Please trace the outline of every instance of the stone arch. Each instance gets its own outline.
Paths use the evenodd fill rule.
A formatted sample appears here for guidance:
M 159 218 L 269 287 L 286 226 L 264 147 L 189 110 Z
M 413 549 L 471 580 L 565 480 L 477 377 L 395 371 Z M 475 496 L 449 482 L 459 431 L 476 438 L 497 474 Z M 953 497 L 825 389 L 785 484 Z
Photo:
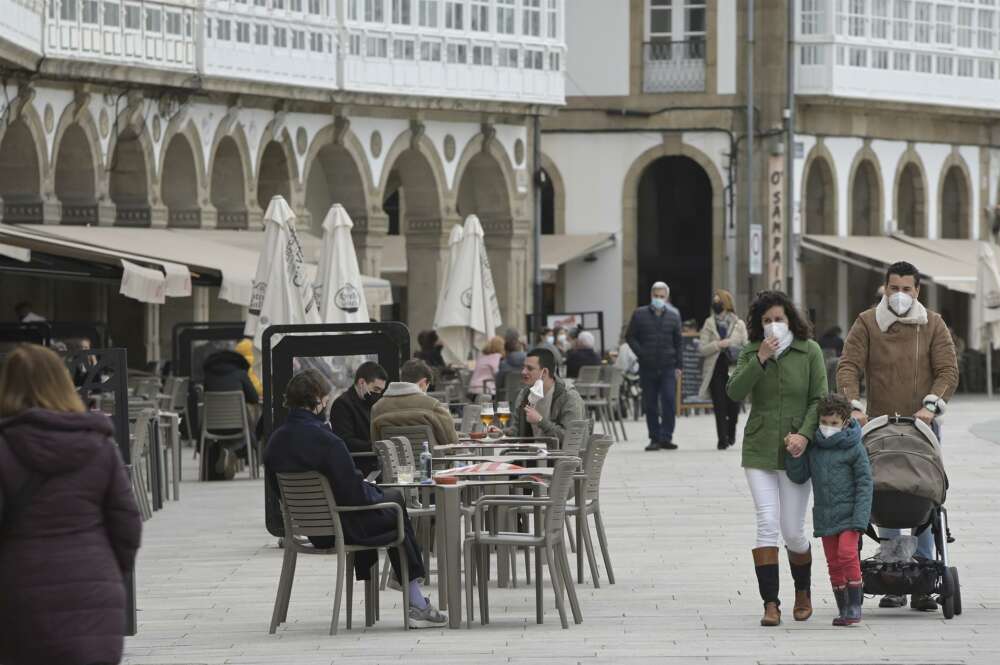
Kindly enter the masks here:
M 479 135 L 471 140 L 464 150 L 457 167 L 453 192 L 457 213 L 462 219 L 471 214 L 477 214 L 487 231 L 491 227 L 497 225 L 509 226 L 514 208 L 512 198 L 513 168 L 502 149 L 496 141 L 490 140 L 484 145 L 484 135 Z
M 540 165 L 547 178 L 547 184 L 543 187 L 542 202 L 542 234 L 547 233 L 547 218 L 551 213 L 551 234 L 566 234 L 565 219 L 566 193 L 564 180 L 555 162 L 542 152 Z
M 384 201 L 391 192 L 387 189 L 396 173 L 404 193 L 403 202 L 404 232 L 408 231 L 412 222 L 416 226 L 422 226 L 428 222 L 439 221 L 445 214 L 445 174 L 442 162 L 431 141 L 421 133 L 416 138 L 412 130 L 407 130 L 397 137 L 386 154 L 379 190 L 380 200 Z
M 0 199 L 3 205 L 3 222 L 42 223 L 44 214 L 42 196 L 44 173 L 48 172 L 44 148 L 44 135 L 31 106 L 27 103 L 16 120 L 3 128 L 0 138 Z
M 640 181 L 647 168 L 654 162 L 663 157 L 687 157 L 695 162 L 708 177 L 712 192 L 712 284 L 722 284 L 725 260 L 723 234 L 725 220 L 724 183 L 721 175 L 712 160 L 703 152 L 683 142 L 677 136 L 668 136 L 664 143 L 648 149 L 633 161 L 624 179 L 622 195 L 622 218 L 623 222 L 622 245 L 622 310 L 627 312 L 636 307 L 638 302 L 637 284 L 638 280 L 637 242 L 638 236 L 639 188 Z M 703 306 L 708 307 L 708 300 Z
M 874 236 L 883 235 L 884 229 L 883 218 L 882 193 L 883 189 L 881 173 L 878 158 L 867 144 L 856 155 L 849 173 L 848 229 L 850 235 Z
M 805 163 L 801 199 L 804 203 L 803 209 L 804 215 L 803 229 L 805 234 L 837 235 L 837 182 L 835 170 L 835 162 L 828 150 L 822 142 L 817 142 L 809 154 Z
M 303 182 L 305 189 L 305 208 L 309 213 L 314 233 L 320 234 L 319 228 L 330 206 L 335 203 L 342 204 L 359 230 L 367 228 L 370 214 L 382 218 L 381 208 L 369 202 L 374 188 L 363 148 L 358 138 L 348 129 L 342 132 L 336 123 L 331 123 L 316 134 L 306 154 Z
M 202 222 L 202 207 L 207 204 L 201 193 L 205 191 L 204 182 L 204 168 L 200 138 L 192 122 L 188 121 L 183 129 L 169 127 L 164 139 L 159 170 L 161 183 L 161 195 L 167 210 L 168 226 L 188 228 L 199 228 Z
M 217 129 L 211 149 L 208 173 L 210 202 L 216 213 L 216 224 L 218 228 L 245 229 L 250 226 L 250 210 L 256 218 L 260 214 L 252 181 L 253 166 L 245 134 L 241 126 L 237 125 L 227 132 L 223 122 Z
M 926 171 L 918 153 L 911 147 L 902 155 L 896 170 L 894 186 L 894 216 L 896 230 L 912 237 L 927 237 L 927 186 Z
M 971 192 L 972 180 L 966 163 L 957 152 L 953 152 L 946 160 L 942 166 L 938 187 L 938 200 L 939 238 L 946 239 L 958 238 L 965 239 L 970 238 Z
M 69 104 L 62 113 L 53 137 L 53 164 L 54 192 L 61 205 L 61 224 L 95 224 L 99 222 L 98 206 L 107 200 L 106 184 L 99 131 L 91 113 L 86 107 L 80 109 L 74 104 Z
M 125 226 L 147 226 L 153 223 L 153 206 L 159 206 L 153 146 L 146 123 L 128 124 L 129 111 L 127 107 L 116 122 L 117 133 L 113 133 L 108 150 L 109 157 L 106 171 L 109 195 L 116 208 L 115 215 L 115 224 Z
M 294 146 L 287 129 L 282 127 L 275 133 L 275 121 L 272 121 L 263 132 L 257 155 L 256 200 L 262 211 L 266 209 L 271 198 L 276 195 L 283 196 L 298 216 L 302 213 L 300 197 L 301 189 Z

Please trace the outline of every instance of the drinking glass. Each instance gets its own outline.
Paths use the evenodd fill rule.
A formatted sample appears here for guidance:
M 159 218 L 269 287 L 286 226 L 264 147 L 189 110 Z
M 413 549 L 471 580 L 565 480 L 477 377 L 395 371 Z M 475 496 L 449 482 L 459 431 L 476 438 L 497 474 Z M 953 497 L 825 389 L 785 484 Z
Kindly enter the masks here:
M 499 420 L 502 427 L 506 427 L 511 415 L 509 402 L 502 401 L 498 403 L 496 410 L 496 415 Z
M 492 403 L 485 403 L 481 405 L 481 412 L 480 417 L 484 428 L 489 428 L 489 426 L 493 424 L 494 416 L 494 411 Z
M 399 483 L 412 483 L 414 480 L 414 467 L 411 465 L 402 465 L 398 468 L 397 479 Z

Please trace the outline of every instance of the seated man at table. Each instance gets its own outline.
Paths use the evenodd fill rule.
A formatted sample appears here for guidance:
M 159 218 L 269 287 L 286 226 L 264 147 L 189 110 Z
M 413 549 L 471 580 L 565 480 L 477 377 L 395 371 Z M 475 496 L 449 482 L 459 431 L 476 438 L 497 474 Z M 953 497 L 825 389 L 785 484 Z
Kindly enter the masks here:
M 537 436 L 547 436 L 556 437 L 562 443 L 568 423 L 575 420 L 587 420 L 586 410 L 581 397 L 577 391 L 555 376 L 556 360 L 552 352 L 545 348 L 535 348 L 528 352 L 521 374 L 524 386 L 511 410 L 510 424 L 503 432 L 508 436 L 526 437 Z M 531 388 L 540 378 L 545 396 L 532 406 L 528 399 Z
M 420 581 L 425 575 L 420 548 L 408 516 L 402 494 L 396 490 L 383 490 L 364 480 L 354 467 L 346 445 L 331 430 L 323 415 L 328 404 L 331 386 L 320 372 L 308 368 L 292 377 L 286 389 L 285 402 L 289 412 L 284 424 L 273 433 L 264 452 L 266 479 L 275 493 L 279 493 L 276 474 L 315 471 L 327 477 L 338 507 L 365 506 L 392 501 L 403 508 L 405 537 L 404 546 L 410 579 L 408 592 L 411 604 L 409 616 L 411 628 L 443 627 L 448 619 L 422 595 Z M 389 508 L 369 511 L 341 513 L 341 521 L 346 544 L 378 546 L 392 541 L 396 536 L 397 512 Z M 357 552 L 355 570 L 357 579 L 368 580 L 374 559 L 374 551 Z M 399 554 L 397 548 L 390 548 L 388 553 L 397 584 L 401 580 Z M 319 536 L 309 538 L 315 547 L 324 549 L 335 546 L 334 536 Z
M 430 427 L 435 439 L 436 445 L 446 445 L 458 443 L 458 437 L 453 418 L 448 408 L 426 393 L 433 378 L 432 370 L 423 360 L 412 359 L 405 362 L 400 371 L 400 381 L 390 383 L 384 392 L 382 398 L 373 406 L 371 414 L 371 440 L 376 441 L 385 438 L 382 434 L 383 428 L 393 426 L 408 426 L 425 425 Z
M 371 412 L 374 405 L 382 396 L 388 377 L 385 369 L 376 362 L 368 361 L 358 366 L 354 378 L 354 385 L 343 392 L 333 403 L 330 413 L 330 421 L 333 431 L 344 441 L 352 455 L 358 469 L 364 476 L 379 467 L 375 456 L 357 456 L 352 454 L 361 453 L 372 453 L 371 432 Z

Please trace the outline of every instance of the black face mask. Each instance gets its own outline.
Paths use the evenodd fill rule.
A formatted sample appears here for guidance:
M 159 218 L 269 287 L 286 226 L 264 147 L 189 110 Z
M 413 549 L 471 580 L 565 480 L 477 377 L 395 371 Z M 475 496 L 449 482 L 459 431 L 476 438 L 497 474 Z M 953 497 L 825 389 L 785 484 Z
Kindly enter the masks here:
M 371 407 L 382 397 L 382 393 L 370 392 L 364 395 L 363 399 L 368 406 Z
M 717 315 L 722 313 L 724 309 L 721 302 L 712 302 L 712 308 L 713 312 Z

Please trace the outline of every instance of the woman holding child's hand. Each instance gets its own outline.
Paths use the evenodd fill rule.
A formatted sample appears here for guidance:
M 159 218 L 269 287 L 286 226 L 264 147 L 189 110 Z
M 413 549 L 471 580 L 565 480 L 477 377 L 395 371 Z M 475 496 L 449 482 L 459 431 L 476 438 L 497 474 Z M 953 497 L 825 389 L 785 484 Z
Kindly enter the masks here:
M 752 406 L 744 432 L 742 463 L 754 501 L 757 519 L 757 536 L 753 554 L 759 589 L 765 607 L 761 625 L 774 626 L 780 623 L 778 548 L 779 532 L 785 543 L 795 588 L 794 618 L 801 622 L 812 615 L 810 592 L 812 559 L 809 539 L 805 531 L 805 520 L 811 486 L 792 482 L 785 472 L 787 457 L 802 457 L 817 428 L 816 404 L 827 391 L 827 378 L 822 350 L 812 338 L 809 325 L 784 293 L 767 291 L 760 293 L 751 306 L 747 322 L 750 343 L 745 346 L 727 388 L 730 398 L 739 401 L 751 397 Z

